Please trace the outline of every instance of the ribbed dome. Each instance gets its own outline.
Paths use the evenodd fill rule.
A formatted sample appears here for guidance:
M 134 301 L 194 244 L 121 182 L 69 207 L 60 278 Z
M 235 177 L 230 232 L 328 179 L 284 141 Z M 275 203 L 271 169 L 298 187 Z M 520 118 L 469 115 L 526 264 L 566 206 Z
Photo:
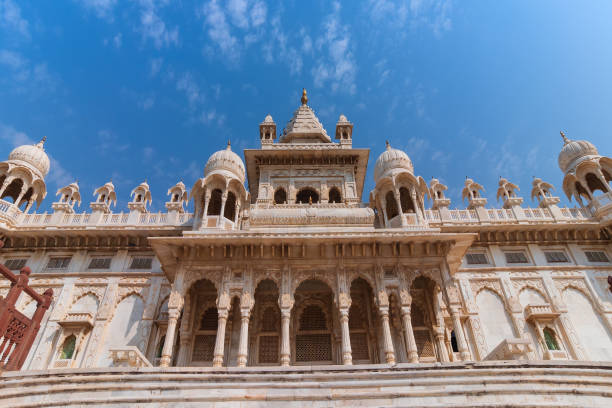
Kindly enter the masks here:
M 271 115 L 269 113 L 265 118 L 263 123 L 274 123 L 274 121 Z
M 206 164 L 204 172 L 205 177 L 215 171 L 228 171 L 234 175 L 244 184 L 245 178 L 245 167 L 241 158 L 231 150 L 231 146 L 229 142 L 226 149 L 215 152 L 209 159 Z
M 414 170 L 412 162 L 406 153 L 400 150 L 391 148 L 388 142 L 386 149 L 378 158 L 375 165 L 374 176 L 375 182 L 377 182 L 393 170 L 398 169 L 404 169 L 412 174 Z
M 45 152 L 43 147 L 45 139 L 44 137 L 39 143 L 32 145 L 23 145 L 16 148 L 9 154 L 9 160 L 17 161 L 21 161 L 31 165 L 41 173 L 42 177 L 45 177 L 48 173 L 50 169 L 50 162 L 49 158 Z
M 597 148 L 592 143 L 583 140 L 575 141 L 569 140 L 562 132 L 561 134 L 564 140 L 564 145 L 558 157 L 558 163 L 562 172 L 566 173 L 584 159 L 590 157 L 599 155 Z

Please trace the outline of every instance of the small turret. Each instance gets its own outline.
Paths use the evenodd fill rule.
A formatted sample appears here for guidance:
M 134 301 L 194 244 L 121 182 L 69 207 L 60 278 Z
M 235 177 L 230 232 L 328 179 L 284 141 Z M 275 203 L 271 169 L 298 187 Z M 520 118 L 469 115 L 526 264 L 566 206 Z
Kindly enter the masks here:
M 143 213 L 148 212 L 147 206 L 151 204 L 152 200 L 149 184 L 145 181 L 133 189 L 130 195 L 132 197 L 132 201 L 128 203 L 128 208 L 132 211 Z
M 171 212 L 183 213 L 185 211 L 184 208 L 185 203 L 187 203 L 189 198 L 184 183 L 180 181 L 168 190 L 167 195 L 169 195 L 170 199 L 165 205 L 168 211 Z
M 114 184 L 110 180 L 102 186 L 95 190 L 93 194 L 96 198 L 95 201 L 90 203 L 90 207 L 93 213 L 110 213 L 110 206 L 112 205 L 116 206 L 116 201 L 117 201 Z
M 262 147 L 266 145 L 273 144 L 276 137 L 276 124 L 269 113 L 265 118 L 263 122 L 259 125 L 260 131 L 260 139 Z
M 55 212 L 66 213 L 74 213 L 74 205 L 81 206 L 81 198 L 78 184 L 76 181 L 62 188 L 57 191 L 56 196 L 60 196 L 59 200 L 53 203 L 52 202 L 52 207 Z
M 353 124 L 347 120 L 345 115 L 341 114 L 338 121 L 336 125 L 336 133 L 335 138 L 340 141 L 342 147 L 350 148 L 352 145 L 352 138 Z
M 520 206 L 523 202 L 523 198 L 516 195 L 516 191 L 520 190 L 518 186 L 510 182 L 504 178 L 500 178 L 499 182 L 499 186 L 496 197 L 499 202 L 500 198 L 503 202 L 503 207 L 508 209 L 516 206 Z
M 487 202 L 486 198 L 481 197 L 481 192 L 484 192 L 484 188 L 479 184 L 475 182 L 471 178 L 466 178 L 464 187 L 462 191 L 462 200 L 468 199 L 468 209 L 483 208 Z

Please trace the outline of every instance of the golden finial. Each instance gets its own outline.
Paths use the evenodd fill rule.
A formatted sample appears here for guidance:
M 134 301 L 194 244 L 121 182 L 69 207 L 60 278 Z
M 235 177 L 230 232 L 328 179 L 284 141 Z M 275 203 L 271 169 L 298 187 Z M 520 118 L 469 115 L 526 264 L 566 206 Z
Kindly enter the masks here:
M 389 141 L 387 140 L 385 141 L 386 145 L 386 150 L 390 150 L 391 147 Z
M 305 88 L 303 88 L 301 100 L 302 105 L 306 105 L 308 101 L 307 92 Z
M 570 143 L 570 140 L 568 139 L 563 131 L 560 131 L 560 134 L 564 141 L 564 144 L 566 144 Z
M 231 150 L 231 142 L 232 141 L 228 140 L 226 150 Z
M 42 148 L 44 147 L 44 144 L 46 140 L 46 136 L 42 136 L 44 137 L 36 144 L 37 147 Z

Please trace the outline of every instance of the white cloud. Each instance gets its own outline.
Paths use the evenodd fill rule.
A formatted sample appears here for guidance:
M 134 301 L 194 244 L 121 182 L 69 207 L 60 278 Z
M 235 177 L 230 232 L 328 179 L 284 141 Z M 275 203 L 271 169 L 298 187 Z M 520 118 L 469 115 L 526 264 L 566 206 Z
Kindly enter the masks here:
M 159 16 L 153 2 L 146 2 L 144 7 L 142 8 L 140 20 L 141 24 L 139 30 L 144 40 L 148 39 L 152 40 L 157 48 L 173 45 L 178 45 L 178 28 L 168 29 L 164 21 Z
M 266 21 L 267 13 L 267 8 L 264 2 L 258 1 L 254 3 L 251 9 L 251 22 L 252 26 L 257 27 L 261 25 Z
M 11 0 L 0 0 L 0 27 L 14 31 L 27 38 L 29 38 L 29 24 L 21 15 L 21 10 L 15 2 Z
M 352 94 L 356 92 L 355 78 L 357 69 L 350 40 L 350 35 L 347 24 L 340 22 L 340 2 L 333 2 L 333 12 L 325 19 L 324 26 L 324 33 L 316 41 L 316 49 L 325 56 L 319 59 L 316 66 L 312 70 L 315 86 L 321 87 L 330 82 L 333 91 L 340 89 L 345 90 Z
M 99 18 L 107 19 L 112 20 L 112 12 L 117 0 L 76 0 L 80 3 L 87 9 L 94 12 Z
M 5 65 L 15 70 L 20 68 L 26 64 L 26 60 L 19 54 L 13 51 L 7 50 L 0 50 L 0 64 Z
M 229 0 L 227 4 L 227 9 L 232 21 L 235 26 L 242 28 L 248 28 L 249 24 L 249 19 L 247 14 L 248 10 L 248 2 L 245 0 Z
M 113 37 L 113 43 L 116 48 L 121 48 L 122 44 L 122 35 L 120 32 Z
M 62 166 L 60 162 L 55 159 L 47 150 L 46 152 L 50 160 L 50 171 L 46 178 L 47 183 L 51 182 L 53 184 L 57 187 L 61 187 L 68 184 L 74 180 L 73 176 Z M 35 141 L 26 134 L 24 132 L 18 131 L 11 126 L 0 123 L 0 140 L 11 145 L 13 148 L 25 144 L 33 144 L 38 141 Z M 54 140 L 48 140 L 45 146 L 48 150 L 49 145 L 53 145 Z
M 150 73 L 151 77 L 155 77 L 160 71 L 163 64 L 163 59 L 161 58 L 155 58 L 150 61 Z
M 188 100 L 190 105 L 192 106 L 203 101 L 203 96 L 200 91 L 200 87 L 198 85 L 195 81 L 191 73 L 183 73 L 177 81 L 176 86 L 177 90 L 184 92 Z
M 231 34 L 231 27 L 227 21 L 225 13 L 216 0 L 211 0 L 208 4 L 204 6 L 202 11 L 205 19 L 205 24 L 208 28 L 207 32 L 210 38 L 220 49 L 224 55 L 234 61 L 240 58 L 240 50 L 237 38 Z
M 153 157 L 154 153 L 155 152 L 153 147 L 148 146 L 143 148 L 143 158 L 147 160 L 149 160 Z
M 452 11 L 452 0 L 370 0 L 367 9 L 373 20 L 378 23 L 382 21 L 387 25 L 404 26 L 408 25 L 412 28 L 423 26 L 429 27 L 437 36 L 452 28 L 452 21 L 450 16 Z
M 98 151 L 102 154 L 111 153 L 109 152 L 118 153 L 123 152 L 130 148 L 130 144 L 126 143 L 121 143 L 121 140 L 112 132 L 108 130 L 104 129 L 99 131 L 98 132 L 98 143 L 96 147 Z
M 147 96 L 138 101 L 138 107 L 145 111 L 148 110 L 153 107 L 155 102 L 155 98 L 152 96 Z

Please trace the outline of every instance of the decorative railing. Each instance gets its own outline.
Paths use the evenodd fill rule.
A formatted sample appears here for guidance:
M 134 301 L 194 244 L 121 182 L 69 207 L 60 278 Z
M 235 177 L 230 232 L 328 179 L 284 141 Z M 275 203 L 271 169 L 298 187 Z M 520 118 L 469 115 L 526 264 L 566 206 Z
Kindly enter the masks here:
M 138 214 L 134 217 L 128 212 L 102 214 L 96 222 L 93 213 L 79 213 L 65 214 L 54 222 L 53 214 L 44 213 L 40 214 L 24 214 L 21 220 L 20 226 L 31 227 L 48 226 L 48 225 L 69 227 L 86 226 L 172 226 L 183 225 L 189 223 L 193 217 L 193 213 L 181 213 L 173 215 L 163 212 Z
M 109 353 L 111 358 L 113 362 L 113 367 L 151 367 L 152 365 L 148 360 L 141 352 L 137 347 L 133 346 L 124 346 L 122 347 L 117 347 L 109 349 Z
M 53 289 L 47 289 L 42 296 L 28 286 L 29 276 L 32 271 L 27 267 L 22 268 L 18 276 L 14 275 L 8 268 L 0 264 L 0 273 L 12 283 L 6 298 L 0 298 L 0 370 L 19 370 L 24 362 L 40 327 L 40 323 L 44 314 L 49 308 L 53 294 Z M 37 302 L 37 307 L 31 319 L 15 309 L 15 305 L 23 291 Z M 0 249 L 4 244 L 0 240 Z

